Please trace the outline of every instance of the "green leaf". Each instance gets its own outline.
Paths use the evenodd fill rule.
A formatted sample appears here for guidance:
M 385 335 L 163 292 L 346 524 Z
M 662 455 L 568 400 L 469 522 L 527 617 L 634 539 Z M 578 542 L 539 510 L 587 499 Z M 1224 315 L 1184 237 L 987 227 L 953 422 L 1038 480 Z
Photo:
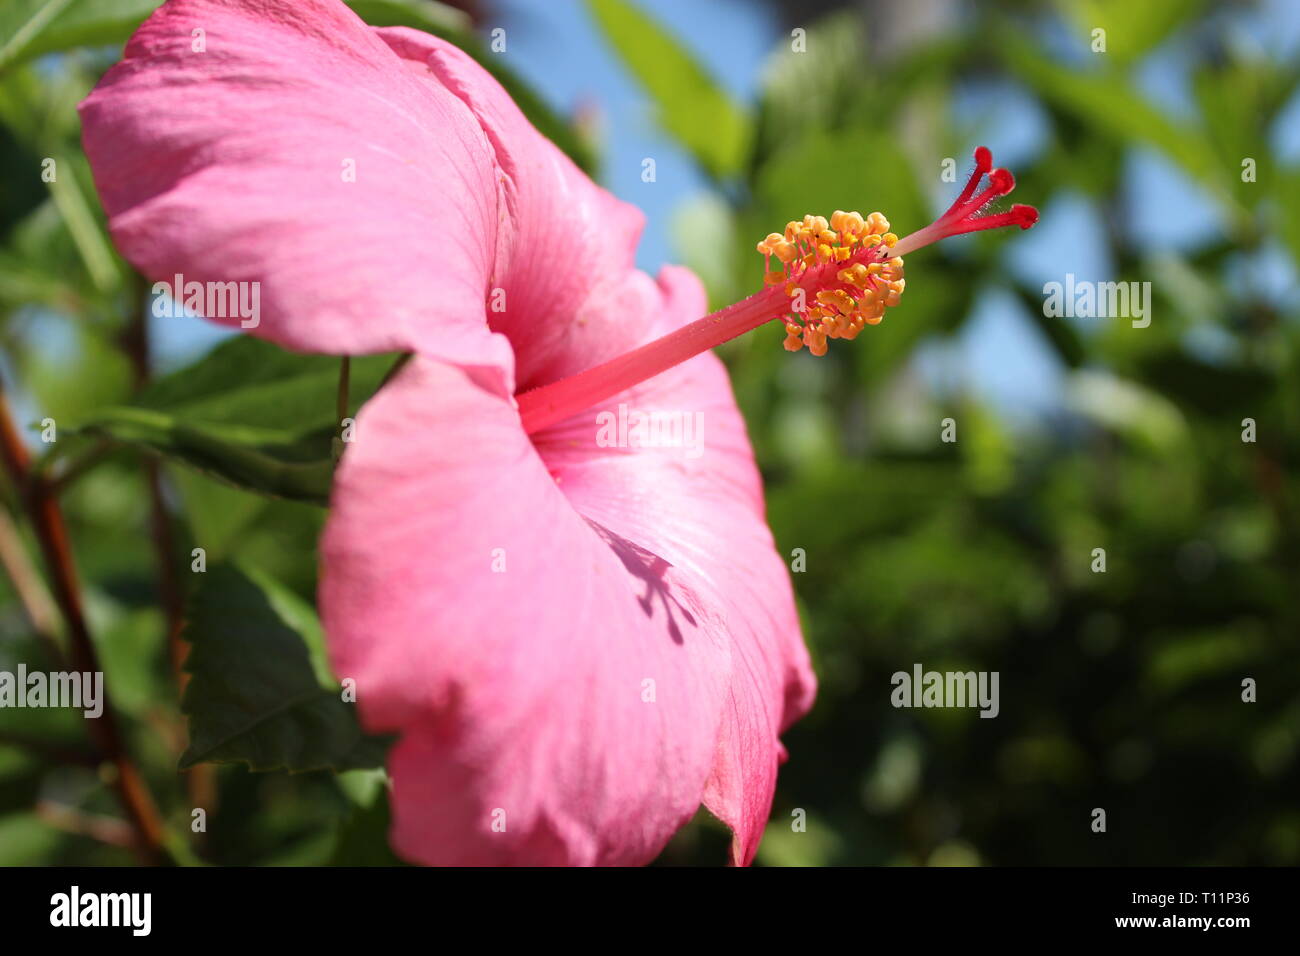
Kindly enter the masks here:
M 94 285 L 99 291 L 110 291 L 120 283 L 122 277 L 105 228 L 96 215 L 97 205 L 88 198 L 88 188 L 83 189 L 82 182 L 75 173 L 77 166 L 87 167 L 85 158 L 57 155 L 53 157 L 60 173 L 49 185 L 50 193 Z M 88 166 L 84 171 L 85 181 L 90 179 Z
M 190 605 L 184 637 L 192 646 L 185 668 L 192 675 L 181 706 L 189 718 L 190 744 L 179 761 L 182 770 L 201 762 L 245 763 L 254 771 L 286 770 L 297 772 L 325 769 L 340 771 L 381 766 L 388 741 L 362 733 L 352 704 L 343 702 L 338 684 L 328 675 L 319 625 L 313 610 L 297 597 L 260 573 L 219 565 L 206 571 Z
M 110 407 L 76 424 L 71 430 L 143 447 L 233 485 L 272 496 L 326 505 L 333 473 L 332 441 L 340 425 L 335 421 L 339 358 L 289 352 L 246 335 L 228 340 L 192 366 L 160 379 L 139 395 L 131 405 Z M 377 389 L 396 357 L 380 355 L 352 358 L 348 409 L 354 410 Z
M 1129 439 L 1148 453 L 1169 456 L 1184 447 L 1189 437 L 1188 421 L 1181 409 L 1159 393 L 1139 383 L 1092 370 L 1074 372 L 1068 384 L 1067 402 L 1072 410 Z
M 1078 70 L 1059 64 L 1044 56 L 1009 28 L 999 49 L 1009 69 L 1049 102 L 1087 124 L 1091 129 L 1121 144 L 1144 143 L 1156 148 L 1209 189 L 1228 213 L 1236 217 L 1243 216 L 1242 207 L 1229 190 L 1222 168 L 1205 130 L 1170 119 L 1144 98 L 1124 74 L 1112 69 Z
M 1281 65 L 1246 58 L 1235 48 L 1224 58 L 1217 58 L 1197 69 L 1192 78 L 1193 90 L 1229 187 L 1242 204 L 1252 208 L 1256 203 L 1267 198 L 1270 189 L 1242 180 L 1243 161 L 1249 158 L 1256 163 L 1260 184 L 1269 184 L 1275 165 L 1269 145 L 1270 132 L 1278 112 L 1291 99 L 1300 80 L 1300 64 Z
M 346 821 L 341 825 L 337 844 L 328 865 L 337 866 L 369 867 L 378 866 L 402 866 L 407 865 L 391 851 L 388 842 L 388 834 L 391 827 L 391 814 L 386 790 L 382 788 L 368 805 L 357 806 Z
M 879 108 L 873 97 L 863 91 L 864 85 L 876 82 L 877 78 L 860 69 L 867 50 L 863 18 L 855 10 L 844 10 L 827 16 L 808 27 L 807 44 L 812 53 L 796 53 L 787 46 L 771 56 L 764 69 L 755 138 L 758 156 L 763 159 L 800 140 L 807 135 L 842 128 L 844 119 L 851 115 L 853 104 L 863 98 L 871 100 L 873 112 Z
M 404 26 L 419 29 L 455 42 L 454 36 L 472 35 L 472 24 L 469 18 L 463 11 L 439 2 L 419 0 L 344 0 L 363 21 L 373 26 Z
M 912 171 L 914 165 L 889 135 L 879 130 L 855 129 L 836 133 L 814 132 L 781 150 L 760 168 L 754 185 L 756 222 L 752 234 L 757 238 L 809 213 L 829 216 L 836 209 L 857 209 L 865 215 L 875 210 L 882 210 L 900 236 L 926 225 L 930 218 L 929 210 Z M 761 257 L 754 253 L 750 262 L 761 263 Z M 761 276 L 761 268 L 755 265 L 754 275 Z
M 177 490 L 181 505 L 180 511 L 184 515 L 194 542 L 204 547 L 208 560 L 225 560 L 248 542 L 250 535 L 264 532 L 267 509 L 277 505 L 266 497 L 233 487 L 229 483 L 213 480 L 191 468 L 176 466 L 167 470 L 168 481 Z
M 6 235 L 15 224 L 35 210 L 47 198 L 37 175 L 32 172 L 40 169 L 42 158 L 17 139 L 6 124 L 0 126 L 0 181 L 5 182 L 5 188 L 0 193 L 0 236 Z
M 157 708 L 159 700 L 168 698 L 172 684 L 161 655 L 157 654 L 158 637 L 166 627 L 160 608 L 133 608 L 111 605 L 101 612 L 102 623 L 97 628 L 100 664 L 105 673 L 105 682 L 112 690 L 115 707 L 123 713 L 145 721 Z
M 1100 28 L 1106 31 L 1105 55 L 1121 63 L 1132 62 L 1155 46 L 1182 24 L 1198 14 L 1204 0 L 1144 0 L 1140 4 L 1128 0 L 1074 0 L 1066 6 L 1076 29 L 1090 42 L 1093 30 Z
M 187 421 L 215 424 L 252 424 L 290 439 L 304 432 L 334 428 L 340 358 L 291 352 L 251 336 L 236 336 L 221 343 L 197 362 L 155 381 L 132 402 L 139 407 L 173 414 Z M 398 356 L 385 354 L 351 358 L 349 400 L 353 409 L 375 392 Z
M 748 155 L 752 132 L 752 118 L 722 89 L 688 51 L 652 19 L 624 0 L 588 0 L 588 7 L 601 30 L 629 69 L 655 100 L 663 127 L 681 142 L 713 177 L 722 178 L 738 173 Z
M 45 821 L 35 812 L 11 814 L 0 819 L 0 867 L 47 865 L 59 846 L 67 839 L 65 835 Z
M 302 455 L 301 446 L 282 444 L 276 433 L 241 426 L 189 425 L 170 414 L 123 406 L 107 410 L 73 430 L 147 448 L 232 484 L 273 496 L 326 504 L 332 477 L 332 461 L 326 456 L 307 461 L 295 461 L 290 457 Z
M 125 272 L 108 239 L 88 164 L 80 148 L 76 105 L 95 79 L 80 63 L 69 61 L 56 70 L 30 65 L 0 72 L 0 207 L 0 233 L 7 241 L 0 253 L 0 301 L 4 305 L 47 304 L 61 311 L 79 311 L 86 307 L 112 309 Z
M 0 10 L 0 35 L 7 38 L 0 47 L 0 70 L 22 58 L 54 19 L 68 6 L 71 0 L 18 0 Z
M 82 46 L 104 46 L 122 43 L 159 4 L 159 0 L 12 0 L 0 18 L 0 34 L 11 37 L 0 49 L 0 69 L 49 53 Z

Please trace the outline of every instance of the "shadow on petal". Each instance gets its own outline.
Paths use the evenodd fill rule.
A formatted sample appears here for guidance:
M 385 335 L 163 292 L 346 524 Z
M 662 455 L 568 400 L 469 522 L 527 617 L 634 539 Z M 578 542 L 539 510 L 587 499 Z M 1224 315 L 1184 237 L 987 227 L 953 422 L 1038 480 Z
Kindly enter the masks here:
M 690 627 L 694 628 L 698 625 L 695 616 L 672 592 L 665 576 L 673 566 L 665 559 L 620 536 L 594 521 L 587 519 L 589 524 L 610 547 L 630 573 L 646 583 L 646 592 L 638 601 L 647 618 L 654 618 L 654 604 L 657 597 L 665 612 L 669 636 L 678 646 L 685 642 L 674 611 L 674 606 Z

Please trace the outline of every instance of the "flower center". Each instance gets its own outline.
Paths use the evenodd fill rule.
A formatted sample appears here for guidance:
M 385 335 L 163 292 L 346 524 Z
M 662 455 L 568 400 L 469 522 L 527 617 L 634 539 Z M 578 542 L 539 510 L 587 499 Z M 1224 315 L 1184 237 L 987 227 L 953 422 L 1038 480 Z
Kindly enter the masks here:
M 874 212 L 864 219 L 858 212 L 835 211 L 829 222 L 823 217 L 810 215 L 787 224 L 784 235 L 772 233 L 756 246 L 765 257 L 765 285 L 781 285 L 791 301 L 791 310 L 785 317 L 785 349 L 796 352 L 805 345 L 818 357 L 826 353 L 828 338 L 854 339 L 865 326 L 881 323 L 885 308 L 897 304 L 905 286 L 902 258 L 892 255 L 898 241 L 883 213 Z M 772 258 L 778 260 L 780 271 L 772 271 Z
M 788 223 L 783 234 L 771 233 L 756 246 L 765 258 L 764 290 L 585 372 L 518 394 L 517 403 L 526 432 L 530 434 L 582 411 L 713 347 L 777 318 L 784 322 L 786 350 L 797 351 L 806 345 L 814 356 L 825 355 L 829 338 L 854 339 L 865 326 L 880 324 L 886 308 L 897 305 L 905 288 L 902 256 L 946 237 L 1014 225 L 1026 230 L 1038 221 L 1036 208 L 1018 204 L 999 214 L 981 215 L 988 205 L 1014 190 L 1014 176 L 1005 169 L 993 168 L 990 150 L 982 146 L 975 151 L 975 168 L 957 199 L 935 222 L 901 239 L 891 232 L 888 220 L 878 211 L 864 218 L 857 212 L 836 211 L 829 221 L 819 215 Z

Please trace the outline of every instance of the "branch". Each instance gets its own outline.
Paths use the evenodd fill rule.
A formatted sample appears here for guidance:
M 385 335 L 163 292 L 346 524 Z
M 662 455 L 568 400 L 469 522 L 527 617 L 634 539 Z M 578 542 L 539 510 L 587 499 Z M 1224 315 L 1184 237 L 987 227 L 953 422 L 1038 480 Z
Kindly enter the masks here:
M 95 674 L 102 671 L 86 622 L 67 531 L 57 498 L 47 476 L 31 467 L 31 456 L 15 427 L 3 386 L 0 382 L 0 456 L 28 511 L 49 571 L 53 593 L 67 626 L 71 666 L 76 670 Z M 103 715 L 88 722 L 90 735 L 97 748 L 114 767 L 111 783 L 134 829 L 134 848 L 142 863 L 162 863 L 166 858 L 162 843 L 163 830 L 156 807 L 138 770 L 126 752 L 113 706 L 105 689 Z

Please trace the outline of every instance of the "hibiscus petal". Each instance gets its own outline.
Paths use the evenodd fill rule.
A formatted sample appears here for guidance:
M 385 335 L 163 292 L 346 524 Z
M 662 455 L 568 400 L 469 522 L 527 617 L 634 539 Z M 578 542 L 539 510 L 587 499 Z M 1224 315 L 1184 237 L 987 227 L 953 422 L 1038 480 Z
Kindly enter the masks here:
M 358 705 L 367 728 L 403 734 L 390 759 L 395 847 L 407 857 L 425 863 L 619 864 L 647 862 L 695 811 L 711 768 L 730 667 L 725 627 L 690 579 L 656 555 L 575 511 L 523 432 L 509 397 L 493 378 L 418 357 L 359 413 L 355 435 L 340 464 L 322 550 L 321 610 L 337 674 L 357 681 Z
M 597 186 L 552 143 L 536 131 L 498 82 L 467 54 L 440 39 L 406 28 L 389 28 L 376 31 L 431 86 L 452 90 L 470 107 L 492 143 L 501 172 L 505 206 L 493 284 L 504 293 L 501 311 L 489 311 L 490 327 L 508 336 L 515 349 L 520 391 L 576 373 L 645 342 L 661 302 L 660 292 L 648 276 L 634 267 L 635 250 L 645 222 L 641 211 Z
M 355 442 L 342 459 L 323 549 L 322 610 L 339 674 L 357 678 L 366 726 L 404 734 L 391 759 L 396 847 L 422 862 L 645 863 L 702 801 L 734 830 L 733 860 L 749 863 L 768 817 L 780 751 L 778 733 L 810 705 L 814 684 L 793 606 L 789 577 L 764 522 L 760 479 L 720 361 L 706 354 L 528 440 L 507 395 L 463 372 L 420 361 L 361 410 Z M 701 451 L 602 445 L 599 414 L 619 406 L 699 414 L 705 423 Z M 699 281 L 683 269 L 668 269 L 660 279 L 661 311 L 676 321 L 703 306 Z M 654 705 L 638 696 L 646 676 L 657 682 Z M 492 811 L 506 811 L 507 833 L 492 832 Z M 494 548 L 502 548 L 506 571 L 491 573 Z
M 456 362 L 510 369 L 509 345 L 486 331 L 485 306 L 501 215 L 495 152 L 475 117 L 453 93 L 414 77 L 375 33 L 337 0 L 173 0 L 152 15 L 128 43 L 124 55 L 81 106 L 85 144 L 115 242 L 124 255 L 152 280 L 260 282 L 261 325 L 251 331 L 293 349 L 344 354 L 415 349 Z M 213 320 L 239 325 L 240 316 L 212 316 Z M 344 175 L 352 163 L 356 181 Z
M 651 379 L 588 412 L 533 436 L 536 446 L 575 508 L 587 517 L 651 549 L 689 577 L 725 622 L 731 645 L 732 671 L 714 767 L 702 802 L 734 830 L 733 861 L 744 865 L 752 860 L 770 813 L 778 763 L 784 758 L 778 734 L 809 709 L 815 692 L 815 680 L 800 633 L 787 567 L 777 553 L 765 521 L 761 483 L 741 416 L 735 405 L 723 364 L 707 353 Z M 658 416 L 683 446 L 654 448 L 604 447 L 592 440 L 596 422 L 619 422 L 634 414 Z M 696 278 L 684 269 L 665 269 L 660 281 L 673 307 L 665 314 L 688 315 L 703 309 L 703 293 Z

